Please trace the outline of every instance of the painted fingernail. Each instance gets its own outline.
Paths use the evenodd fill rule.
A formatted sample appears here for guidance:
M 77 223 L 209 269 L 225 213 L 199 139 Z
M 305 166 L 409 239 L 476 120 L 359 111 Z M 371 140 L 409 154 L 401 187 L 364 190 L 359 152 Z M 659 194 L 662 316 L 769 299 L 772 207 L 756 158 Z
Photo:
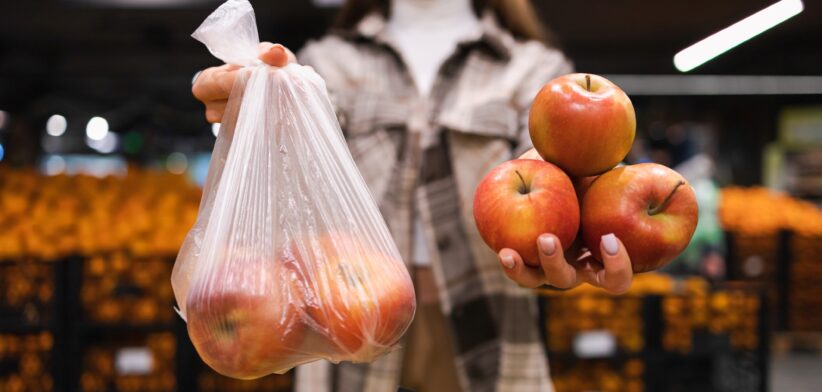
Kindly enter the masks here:
M 613 233 L 602 235 L 601 240 L 604 249 L 606 253 L 613 256 L 617 254 L 619 249 L 618 243 L 616 237 Z
M 553 255 L 556 250 L 556 244 L 554 239 L 550 236 L 545 235 L 538 238 L 539 247 L 541 252 L 545 255 L 549 256 Z
M 515 265 L 514 258 L 510 255 L 506 254 L 506 255 L 501 256 L 501 262 L 503 266 L 509 269 L 513 269 Z

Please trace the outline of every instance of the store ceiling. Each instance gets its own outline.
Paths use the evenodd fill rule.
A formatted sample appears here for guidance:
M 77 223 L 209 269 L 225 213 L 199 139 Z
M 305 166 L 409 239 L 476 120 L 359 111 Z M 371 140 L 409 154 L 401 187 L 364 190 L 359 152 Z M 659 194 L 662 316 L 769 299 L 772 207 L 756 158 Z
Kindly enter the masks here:
M 132 8 L 127 5 L 107 6 L 104 0 L 31 0 L 0 2 L 0 109 L 46 113 L 55 102 L 73 101 L 73 109 L 81 112 L 114 105 L 141 105 L 156 104 L 163 105 L 159 110 L 191 112 L 199 115 L 199 109 L 188 93 L 190 76 L 197 70 L 217 63 L 204 48 L 188 36 L 219 1 L 183 1 L 189 5 Z M 774 0 L 701 0 L 679 1 L 637 0 L 534 1 L 541 16 L 552 28 L 578 69 L 596 73 L 663 74 L 676 73 L 671 58 L 680 49 L 770 4 Z M 695 73 L 809 75 L 822 74 L 822 6 L 817 1 L 805 1 L 806 10 L 795 18 L 696 70 Z M 277 2 L 254 0 L 263 38 L 280 41 L 296 49 L 309 38 L 320 36 L 333 17 L 333 9 L 317 8 L 309 1 Z M 175 125 L 182 130 L 201 123 L 202 119 L 193 117 Z

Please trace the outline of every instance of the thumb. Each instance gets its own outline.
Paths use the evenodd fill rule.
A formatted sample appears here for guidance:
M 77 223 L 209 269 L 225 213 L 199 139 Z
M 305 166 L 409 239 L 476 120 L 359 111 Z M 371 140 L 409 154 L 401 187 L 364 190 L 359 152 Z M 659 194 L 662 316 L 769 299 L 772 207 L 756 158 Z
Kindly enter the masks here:
M 286 48 L 282 45 L 265 42 L 260 44 L 259 49 L 259 58 L 266 64 L 277 67 L 282 67 L 295 60 L 294 55 Z
M 618 294 L 624 293 L 629 289 L 632 282 L 633 274 L 632 265 L 628 254 L 623 244 L 613 233 L 604 235 L 601 239 L 600 247 L 603 269 L 597 272 L 597 280 L 600 286 L 611 293 Z

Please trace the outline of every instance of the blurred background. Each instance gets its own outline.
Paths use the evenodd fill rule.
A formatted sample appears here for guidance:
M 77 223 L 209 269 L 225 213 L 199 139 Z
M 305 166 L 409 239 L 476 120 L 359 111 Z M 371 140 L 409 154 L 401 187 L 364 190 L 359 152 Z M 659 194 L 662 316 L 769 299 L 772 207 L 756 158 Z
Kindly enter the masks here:
M 589 288 L 541 293 L 542 328 L 557 391 L 822 391 L 822 287 L 816 279 L 822 272 L 822 38 L 822 3 L 806 0 L 803 12 L 689 72 L 679 72 L 672 59 L 678 51 L 768 6 L 776 0 L 672 1 L 628 0 L 534 1 L 538 12 L 578 71 L 602 74 L 624 88 L 636 105 L 638 137 L 627 162 L 659 162 L 683 172 L 697 191 L 701 213 L 698 231 L 686 252 L 665 271 L 639 276 L 630 293 L 615 298 Z M 169 275 L 179 244 L 196 217 L 200 190 L 218 128 L 206 123 L 201 105 L 190 96 L 193 73 L 218 63 L 190 34 L 220 2 L 209 0 L 30 0 L 0 2 L 0 391 L 290 391 L 292 375 L 272 376 L 253 382 L 237 382 L 217 375 L 202 364 L 187 339 L 185 327 L 174 312 Z M 326 31 L 341 4 L 339 0 L 254 1 L 261 38 L 282 43 L 294 51 Z

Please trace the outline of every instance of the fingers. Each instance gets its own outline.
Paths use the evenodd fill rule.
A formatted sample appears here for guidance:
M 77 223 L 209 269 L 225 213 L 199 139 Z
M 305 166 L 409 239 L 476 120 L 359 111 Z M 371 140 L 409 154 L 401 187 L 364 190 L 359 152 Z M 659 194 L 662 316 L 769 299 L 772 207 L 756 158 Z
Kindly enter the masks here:
M 543 234 L 537 240 L 538 249 L 540 263 L 543 271 L 546 283 L 558 288 L 569 288 L 577 285 L 577 274 L 575 269 L 566 262 L 559 239 L 555 236 L 551 234 Z
M 504 271 L 508 278 L 514 281 L 523 287 L 534 288 L 541 286 L 544 282 L 544 273 L 538 268 L 533 268 L 525 265 L 520 255 L 516 251 L 506 248 L 500 251 L 498 255 L 499 259 Z
M 292 62 L 297 61 L 293 53 L 282 45 L 278 44 L 273 44 L 268 42 L 260 43 L 259 50 L 259 58 L 264 62 L 269 65 L 277 67 L 282 67 Z
M 224 66 L 208 68 L 202 72 L 195 83 L 192 87 L 192 93 L 195 98 L 203 102 L 226 100 L 230 95 L 236 76 L 236 71 L 241 67 L 234 65 L 222 65 Z
M 222 100 L 220 101 L 213 101 L 206 103 L 206 118 L 209 123 L 217 123 L 221 122 L 228 100 Z
M 575 266 L 579 280 L 596 287 L 601 287 L 601 286 L 597 272 L 603 269 L 603 267 L 601 263 L 595 259 L 589 254 L 588 256 L 580 259 L 575 262 Z
M 603 268 L 596 272 L 596 279 L 599 286 L 612 293 L 619 294 L 626 292 L 630 287 L 632 280 L 633 274 L 631 262 L 627 252 L 621 241 L 613 234 L 608 234 L 603 236 L 600 242 L 600 246 Z

